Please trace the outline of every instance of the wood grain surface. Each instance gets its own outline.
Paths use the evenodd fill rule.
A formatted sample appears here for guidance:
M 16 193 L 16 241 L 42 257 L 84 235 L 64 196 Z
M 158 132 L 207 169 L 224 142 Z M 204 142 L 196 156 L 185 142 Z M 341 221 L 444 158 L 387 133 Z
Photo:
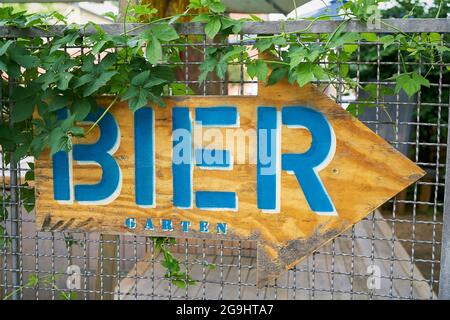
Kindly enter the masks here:
M 37 224 L 39 229 L 57 231 L 96 231 L 106 233 L 135 233 L 149 235 L 234 239 L 249 239 L 258 241 L 258 284 L 263 285 L 275 279 L 280 271 L 293 266 L 310 253 L 341 233 L 424 175 L 425 172 L 312 85 L 308 85 L 300 89 L 284 83 L 268 87 L 260 86 L 258 97 L 248 96 L 169 97 L 165 99 L 167 106 L 163 108 L 155 106 L 156 194 L 156 208 L 142 208 L 135 205 L 134 182 L 134 160 L 133 115 L 125 103 L 118 103 L 110 110 L 120 125 L 121 143 L 114 156 L 121 168 L 123 178 L 121 192 L 117 199 L 106 205 L 58 204 L 53 198 L 52 161 L 47 150 L 36 162 Z M 336 154 L 328 166 L 320 171 L 319 175 L 335 206 L 338 216 L 320 216 L 311 211 L 295 176 L 281 172 L 281 209 L 279 214 L 263 213 L 257 208 L 256 193 L 256 165 L 248 162 L 241 164 L 237 163 L 237 155 L 245 151 L 245 156 L 250 158 L 256 155 L 256 145 L 251 138 L 245 147 L 237 146 L 233 151 L 235 164 L 232 171 L 194 169 L 193 190 L 232 191 L 238 193 L 239 211 L 208 211 L 196 209 L 184 210 L 173 207 L 172 196 L 172 130 L 171 115 L 173 106 L 190 107 L 193 116 L 194 108 L 225 105 L 236 106 L 239 113 L 241 130 L 256 129 L 257 106 L 274 106 L 280 110 L 282 106 L 304 105 L 319 110 L 327 117 L 336 135 Z M 282 152 L 302 153 L 311 145 L 311 136 L 306 129 L 294 129 L 282 126 Z M 74 184 L 96 183 L 101 177 L 101 169 L 94 165 L 73 163 Z M 219 222 L 226 222 L 228 226 L 227 236 L 195 232 L 200 221 L 208 221 L 212 227 Z M 159 219 L 172 219 L 174 227 L 173 232 L 160 232 Z M 128 230 L 123 223 L 127 217 L 136 217 L 139 223 L 136 229 Z M 181 232 L 180 222 L 184 220 L 191 221 L 194 230 L 188 234 Z M 155 224 L 155 231 L 143 231 L 146 218 L 152 218 Z M 94 130 L 92 135 L 75 142 L 93 143 L 98 137 L 98 130 Z M 108 106 L 108 99 L 99 99 L 100 105 Z

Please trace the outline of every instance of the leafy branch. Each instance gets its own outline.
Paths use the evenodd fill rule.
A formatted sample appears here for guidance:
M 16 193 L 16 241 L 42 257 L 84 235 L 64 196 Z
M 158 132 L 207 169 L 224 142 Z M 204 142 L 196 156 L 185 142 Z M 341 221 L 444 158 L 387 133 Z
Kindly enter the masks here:
M 77 296 L 76 292 L 68 291 L 70 292 L 62 291 L 55 283 L 59 277 L 58 275 L 46 275 L 40 277 L 32 273 L 28 278 L 26 284 L 15 289 L 3 298 L 3 300 L 7 300 L 11 299 L 15 295 L 21 293 L 24 289 L 29 288 L 37 289 L 39 287 L 46 287 L 51 288 L 54 290 L 60 291 L 59 298 L 62 300 L 76 300 Z

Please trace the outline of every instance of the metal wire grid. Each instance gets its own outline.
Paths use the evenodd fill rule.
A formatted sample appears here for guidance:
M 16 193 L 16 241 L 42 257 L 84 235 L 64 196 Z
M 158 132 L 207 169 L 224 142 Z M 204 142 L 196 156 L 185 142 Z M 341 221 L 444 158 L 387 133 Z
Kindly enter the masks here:
M 388 101 L 382 101 L 379 86 L 392 86 L 393 82 L 381 81 L 384 70 L 394 68 L 399 75 L 401 71 L 400 52 L 388 59 L 382 56 L 382 42 L 368 43 L 357 41 L 358 48 L 351 61 L 337 64 L 338 69 L 347 64 L 353 70 L 356 82 L 361 85 L 373 84 L 377 89 L 376 100 L 370 101 L 361 95 L 359 86 L 351 97 L 339 79 L 321 85 L 333 85 L 335 90 L 332 94 L 337 103 L 345 105 L 350 102 L 371 106 L 375 117 L 365 121 L 377 133 L 383 133 L 383 128 L 390 127 L 394 132 L 393 138 L 388 140 L 397 148 L 406 147 L 408 156 L 428 172 L 428 178 L 413 185 L 402 196 L 391 199 L 378 213 L 372 213 L 362 222 L 310 256 L 306 260 L 284 274 L 273 284 L 261 289 L 256 288 L 256 245 L 250 242 L 179 239 L 172 248 L 184 266 L 198 283 L 180 289 L 166 277 L 160 265 L 161 257 L 155 252 L 151 238 L 138 236 L 111 236 L 83 233 L 71 234 L 35 231 L 34 214 L 25 212 L 19 190 L 23 187 L 23 175 L 28 169 L 23 167 L 23 162 L 13 162 L 7 167 L 3 150 L 1 166 L 3 206 L 9 211 L 4 238 L 11 239 L 11 245 L 3 248 L 0 257 L 0 297 L 20 299 L 59 299 L 61 292 L 76 292 L 78 299 L 248 299 L 380 299 L 432 299 L 437 297 L 440 280 L 440 254 L 442 242 L 441 237 L 444 202 L 449 96 L 448 73 L 444 73 L 450 63 L 441 58 L 433 64 L 439 73 L 430 83 L 433 99 L 424 100 L 421 92 L 412 100 L 406 100 L 399 93 Z M 180 66 L 183 74 L 177 82 L 185 86 L 186 94 L 195 87 L 198 94 L 244 94 L 258 85 L 247 77 L 242 63 L 236 63 L 225 81 L 211 77 L 200 86 L 196 78 L 198 66 L 205 57 L 186 49 Z M 78 265 L 81 270 L 81 287 L 70 291 L 65 285 L 67 266 Z M 212 43 L 199 34 L 194 37 L 185 35 L 186 41 L 178 46 L 204 48 L 222 43 Z M 10 80 L 1 84 L 8 87 L 0 91 L 1 110 L 9 110 L 12 106 L 9 95 L 15 83 Z M 368 288 L 367 281 L 371 276 L 368 266 L 383 266 L 380 273 L 375 275 L 381 282 L 381 288 Z M 409 68 L 422 71 L 431 65 L 421 60 L 417 62 L 406 62 Z M 413 116 L 406 120 L 401 119 L 401 108 L 412 108 Z M 28 281 L 31 274 L 47 280 L 31 287 Z M 251 37 L 242 35 L 232 42 L 251 44 Z M 82 55 L 89 47 L 67 47 L 68 52 L 76 50 Z M 368 59 L 364 52 L 369 47 L 376 52 L 375 58 Z M 363 77 L 364 68 L 372 70 L 371 78 Z M 400 133 L 405 126 L 412 131 L 404 137 Z M 425 112 L 432 113 L 433 117 L 424 117 Z M 384 117 L 387 109 L 390 114 L 389 118 Z M 446 33 L 441 32 L 442 44 Z M 424 136 L 430 129 L 433 134 Z M 434 154 L 427 158 L 424 154 Z M 428 198 L 422 195 L 428 192 Z

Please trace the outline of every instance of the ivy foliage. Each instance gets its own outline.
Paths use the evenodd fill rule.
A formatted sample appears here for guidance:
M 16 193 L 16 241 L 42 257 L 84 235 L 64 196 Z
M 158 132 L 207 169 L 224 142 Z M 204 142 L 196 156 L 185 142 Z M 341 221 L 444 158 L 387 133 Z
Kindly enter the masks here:
M 27 278 L 27 280 L 25 284 L 16 288 L 10 293 L 1 300 L 8 300 L 12 299 L 14 295 L 18 295 L 22 293 L 26 289 L 32 289 L 37 290 L 40 288 L 47 288 L 48 290 L 52 290 L 59 291 L 59 300 L 77 300 L 78 296 L 76 292 L 59 288 L 56 284 L 57 280 L 62 276 L 60 274 L 54 275 L 50 274 L 50 275 L 39 276 L 35 274 L 30 274 Z M 62 270 L 61 274 L 64 274 Z

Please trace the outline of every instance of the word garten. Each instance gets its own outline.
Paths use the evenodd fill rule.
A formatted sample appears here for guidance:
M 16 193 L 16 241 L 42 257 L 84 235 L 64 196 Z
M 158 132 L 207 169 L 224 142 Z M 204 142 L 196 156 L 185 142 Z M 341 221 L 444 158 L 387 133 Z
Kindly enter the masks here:
M 211 228 L 209 222 L 205 221 L 200 221 L 198 225 L 198 229 L 193 228 L 191 221 L 181 221 L 179 226 L 181 231 L 186 234 L 192 232 L 209 233 Z M 159 227 L 160 227 L 160 231 L 166 232 L 170 232 L 174 231 L 173 221 L 168 219 L 161 219 Z M 227 235 L 227 224 L 218 222 L 212 232 L 216 231 L 216 235 L 217 234 Z M 137 218 L 125 218 L 125 226 L 132 230 L 136 229 L 138 225 Z M 146 231 L 155 231 L 155 225 L 152 218 L 147 218 L 143 229 Z

